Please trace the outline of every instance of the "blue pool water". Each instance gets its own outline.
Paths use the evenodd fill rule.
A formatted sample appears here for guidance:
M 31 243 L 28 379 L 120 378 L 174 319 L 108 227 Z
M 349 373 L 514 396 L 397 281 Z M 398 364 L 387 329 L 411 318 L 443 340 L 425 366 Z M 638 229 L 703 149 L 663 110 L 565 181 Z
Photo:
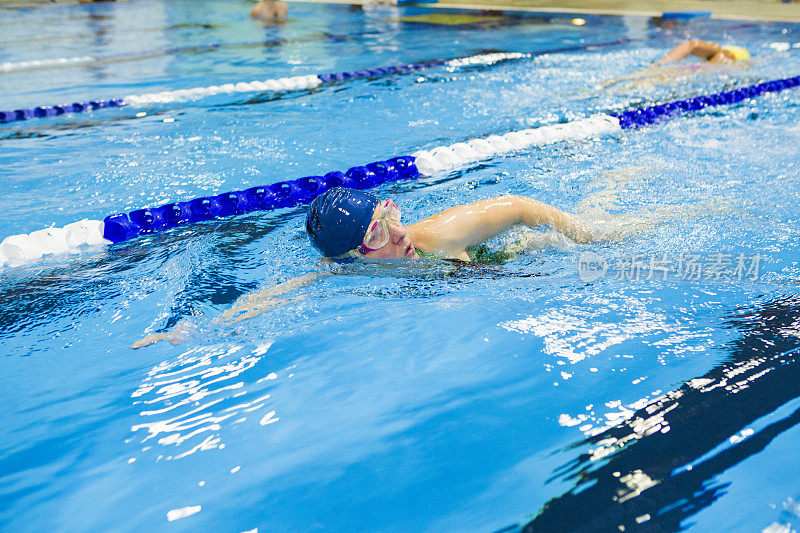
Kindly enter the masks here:
M 679 118 L 660 126 L 518 152 L 442 175 L 383 186 L 376 194 L 395 198 L 410 221 L 451 206 L 507 193 L 532 196 L 607 227 L 635 229 L 621 242 L 579 247 L 533 247 L 502 266 L 354 270 L 300 290 L 288 304 L 231 327 L 213 322 L 237 297 L 311 271 L 319 260 L 304 236 L 302 208 L 235 217 L 0 271 L 3 417 L 0 427 L 0 528 L 9 531 L 250 531 L 476 531 L 645 530 L 754 530 L 799 525 L 800 335 L 798 160 L 800 91 L 791 90 Z M 589 18 L 583 27 L 564 19 L 510 19 L 458 27 L 398 21 L 427 10 L 292 4 L 288 23 L 266 29 L 247 19 L 248 2 L 149 1 L 2 10 L 0 63 L 87 55 L 108 56 L 222 42 L 250 44 L 0 74 L 0 110 L 470 55 L 489 49 L 526 52 L 631 38 L 631 43 L 477 68 L 443 69 L 337 84 L 297 93 L 220 95 L 182 104 L 162 104 L 0 125 L 0 237 L 148 206 L 335 170 L 486 135 L 723 90 L 798 74 L 798 25 L 711 21 L 665 30 L 636 18 Z M 688 35 L 746 45 L 757 61 L 750 67 L 653 86 L 598 91 L 598 83 L 644 67 Z M 634 276 L 625 262 L 696 256 L 702 261 L 759 257 L 759 268 L 742 276 Z M 186 343 L 131 350 L 128 346 L 149 332 L 165 330 L 186 317 L 196 326 Z M 577 262 L 591 251 L 612 265 L 605 277 L 587 283 L 579 277 Z M 286 38 L 280 47 L 256 44 Z

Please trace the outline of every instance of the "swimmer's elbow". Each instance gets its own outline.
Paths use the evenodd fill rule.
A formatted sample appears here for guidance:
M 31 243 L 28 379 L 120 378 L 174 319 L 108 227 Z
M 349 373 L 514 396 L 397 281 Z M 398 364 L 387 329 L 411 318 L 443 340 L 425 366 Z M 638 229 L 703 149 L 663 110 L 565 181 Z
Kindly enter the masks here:
M 530 225 L 532 219 L 531 214 L 532 209 L 537 210 L 541 204 L 533 199 L 517 195 L 508 194 L 494 198 L 496 205 L 505 207 L 499 213 L 506 225 L 522 224 L 526 224 Z

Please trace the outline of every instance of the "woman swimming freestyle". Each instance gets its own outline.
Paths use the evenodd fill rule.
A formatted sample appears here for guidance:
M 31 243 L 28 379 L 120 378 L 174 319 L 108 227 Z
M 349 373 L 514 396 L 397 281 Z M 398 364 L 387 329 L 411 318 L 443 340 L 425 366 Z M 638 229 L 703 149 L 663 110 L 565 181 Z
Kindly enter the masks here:
M 663 57 L 655 62 L 657 64 L 665 64 L 679 61 L 691 55 L 697 56 L 712 64 L 729 63 L 750 59 L 750 54 L 745 48 L 733 45 L 719 45 L 718 43 L 696 39 L 691 39 L 681 43 Z
M 625 90 L 637 88 L 648 88 L 658 84 L 672 82 L 692 75 L 696 73 L 717 71 L 721 68 L 732 69 L 734 64 L 739 68 L 747 68 L 751 56 L 747 49 L 740 46 L 728 45 L 721 45 L 715 42 L 691 39 L 682 42 L 665 55 L 647 67 L 631 74 L 606 81 L 600 84 L 599 88 L 607 88 L 612 87 L 617 90 Z M 690 56 L 695 56 L 705 60 L 702 62 L 675 64 Z
M 480 260 L 473 247 L 491 239 L 519 224 L 534 228 L 547 224 L 576 243 L 587 243 L 595 240 L 587 227 L 567 213 L 547 204 L 523 196 L 506 195 L 450 208 L 407 226 L 402 225 L 400 207 L 391 199 L 380 201 L 375 195 L 359 190 L 338 187 L 329 190 L 314 199 L 306 215 L 306 230 L 312 243 L 324 256 L 324 261 L 342 264 L 357 261 L 417 261 L 422 256 L 465 262 Z M 258 315 L 281 304 L 301 298 L 279 298 L 284 294 L 308 285 L 335 272 L 323 271 L 307 274 L 243 297 L 213 322 L 235 323 Z M 177 344 L 185 339 L 191 325 L 183 319 L 170 331 L 150 334 L 130 346 L 135 349 L 163 340 Z
M 450 208 L 408 226 L 402 225 L 400 209 L 392 199 L 380 201 L 373 195 L 363 191 L 338 187 L 323 193 L 312 202 L 306 217 L 306 230 L 313 244 L 326 258 L 339 263 L 361 258 L 368 259 L 395 259 L 414 260 L 423 255 L 469 262 L 476 258 L 470 254 L 470 249 L 500 234 L 518 223 L 534 228 L 546 224 L 578 243 L 590 242 L 592 238 L 587 228 L 562 210 L 523 196 L 507 195 Z

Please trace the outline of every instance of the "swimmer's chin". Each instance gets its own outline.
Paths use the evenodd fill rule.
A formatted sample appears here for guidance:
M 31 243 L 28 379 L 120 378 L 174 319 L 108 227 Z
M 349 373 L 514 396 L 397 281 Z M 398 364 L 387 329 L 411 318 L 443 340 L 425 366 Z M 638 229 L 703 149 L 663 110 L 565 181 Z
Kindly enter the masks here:
M 405 264 L 417 261 L 421 259 L 419 255 L 415 251 L 414 254 L 408 256 L 389 258 L 370 258 L 366 257 L 358 259 L 357 262 L 365 264 Z

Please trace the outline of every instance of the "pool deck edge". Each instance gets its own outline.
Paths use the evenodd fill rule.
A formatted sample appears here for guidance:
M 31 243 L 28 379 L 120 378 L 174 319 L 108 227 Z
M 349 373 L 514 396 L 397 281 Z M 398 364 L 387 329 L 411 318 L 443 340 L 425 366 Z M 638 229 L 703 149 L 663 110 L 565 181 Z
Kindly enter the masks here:
M 590 2 L 581 2 L 574 0 L 547 1 L 539 0 L 482 0 L 478 3 L 467 0 L 450 0 L 445 3 L 419 4 L 404 4 L 438 9 L 492 10 L 577 15 L 581 14 L 596 15 L 656 17 L 665 12 L 682 11 L 711 11 L 713 19 L 745 21 L 800 23 L 800 3 L 790 3 L 744 0 L 713 1 L 705 0 L 649 0 L 638 2 L 627 0 L 594 0 Z M 289 2 L 358 5 L 379 5 L 373 0 L 288 0 Z

